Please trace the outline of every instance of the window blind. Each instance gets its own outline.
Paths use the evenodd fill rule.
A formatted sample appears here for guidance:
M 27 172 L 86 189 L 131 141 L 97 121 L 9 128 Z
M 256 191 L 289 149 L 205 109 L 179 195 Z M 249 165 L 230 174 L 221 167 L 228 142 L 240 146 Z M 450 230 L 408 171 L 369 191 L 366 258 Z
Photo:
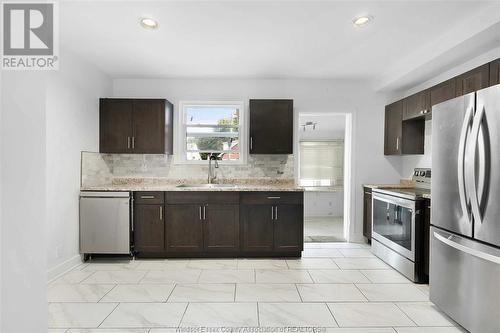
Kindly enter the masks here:
M 344 140 L 333 140 L 331 141 L 302 141 L 299 145 L 299 181 L 301 186 L 326 186 L 330 187 L 335 186 L 343 187 L 344 144 Z

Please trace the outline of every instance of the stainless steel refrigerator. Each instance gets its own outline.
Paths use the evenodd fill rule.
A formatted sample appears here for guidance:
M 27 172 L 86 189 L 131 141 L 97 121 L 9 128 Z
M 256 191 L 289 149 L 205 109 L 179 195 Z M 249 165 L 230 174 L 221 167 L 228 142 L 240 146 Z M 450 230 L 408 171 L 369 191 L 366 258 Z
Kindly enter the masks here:
M 500 333 L 500 84 L 436 105 L 432 112 L 432 192 L 431 233 L 430 299 L 448 315 L 472 333 Z

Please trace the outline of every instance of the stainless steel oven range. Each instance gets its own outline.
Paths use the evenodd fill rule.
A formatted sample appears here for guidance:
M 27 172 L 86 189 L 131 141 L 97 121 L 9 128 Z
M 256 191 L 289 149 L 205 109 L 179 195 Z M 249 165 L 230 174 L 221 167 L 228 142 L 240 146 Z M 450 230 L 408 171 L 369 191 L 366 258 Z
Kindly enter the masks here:
M 372 252 L 378 257 L 414 282 L 422 283 L 427 282 L 428 278 L 424 272 L 424 244 L 423 240 L 424 226 L 423 220 L 424 208 L 424 194 L 430 194 L 431 169 L 416 169 L 412 178 L 417 185 L 413 188 L 383 188 L 373 189 L 372 204 Z

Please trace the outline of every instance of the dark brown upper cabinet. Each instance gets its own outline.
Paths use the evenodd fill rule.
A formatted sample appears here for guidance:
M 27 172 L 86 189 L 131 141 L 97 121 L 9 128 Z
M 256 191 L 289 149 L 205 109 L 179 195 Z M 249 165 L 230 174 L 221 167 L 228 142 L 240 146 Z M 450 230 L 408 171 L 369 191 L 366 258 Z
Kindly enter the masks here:
M 430 114 L 431 109 L 430 96 L 430 90 L 424 90 L 408 97 L 404 99 L 403 106 L 403 120 L 414 119 L 412 118 L 422 117 Z
M 431 106 L 438 104 L 456 97 L 456 77 L 448 80 L 434 86 L 430 90 L 430 100 Z
M 384 144 L 384 155 L 400 155 L 402 150 L 401 151 L 402 128 L 403 106 L 403 101 L 401 100 L 394 103 L 387 105 L 385 109 L 385 121 Z
M 250 111 L 250 154 L 293 154 L 293 100 L 284 99 L 277 100 L 253 99 L 249 101 Z
M 500 59 L 498 59 L 490 63 L 490 86 L 495 85 L 500 83 Z
M 403 120 L 404 100 L 401 100 L 386 106 L 385 113 L 384 149 L 384 155 L 422 154 L 424 153 L 425 123 L 425 118 L 418 118 Z
M 490 64 L 488 63 L 460 75 L 456 79 L 456 96 L 460 96 L 488 87 L 490 83 Z
M 172 119 L 173 109 L 173 105 L 165 99 L 123 99 L 105 98 L 100 100 L 100 153 L 107 153 L 166 154 L 173 154 L 173 124 Z

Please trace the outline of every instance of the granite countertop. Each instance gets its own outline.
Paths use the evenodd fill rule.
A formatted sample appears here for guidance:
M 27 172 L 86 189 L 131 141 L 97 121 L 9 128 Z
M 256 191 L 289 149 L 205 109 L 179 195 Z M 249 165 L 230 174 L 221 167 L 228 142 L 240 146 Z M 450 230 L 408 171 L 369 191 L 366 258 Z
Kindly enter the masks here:
M 178 180 L 140 179 L 135 178 L 131 179 L 116 179 L 110 184 L 81 185 L 80 191 L 192 191 L 266 191 L 299 192 L 304 191 L 304 188 L 296 185 L 293 180 L 253 180 L 243 179 L 239 180 L 235 179 L 230 180 L 226 179 L 218 181 L 214 187 L 178 187 L 179 185 L 190 184 L 206 184 L 207 180 Z M 235 186 L 227 187 L 217 187 L 217 184 L 230 184 Z

